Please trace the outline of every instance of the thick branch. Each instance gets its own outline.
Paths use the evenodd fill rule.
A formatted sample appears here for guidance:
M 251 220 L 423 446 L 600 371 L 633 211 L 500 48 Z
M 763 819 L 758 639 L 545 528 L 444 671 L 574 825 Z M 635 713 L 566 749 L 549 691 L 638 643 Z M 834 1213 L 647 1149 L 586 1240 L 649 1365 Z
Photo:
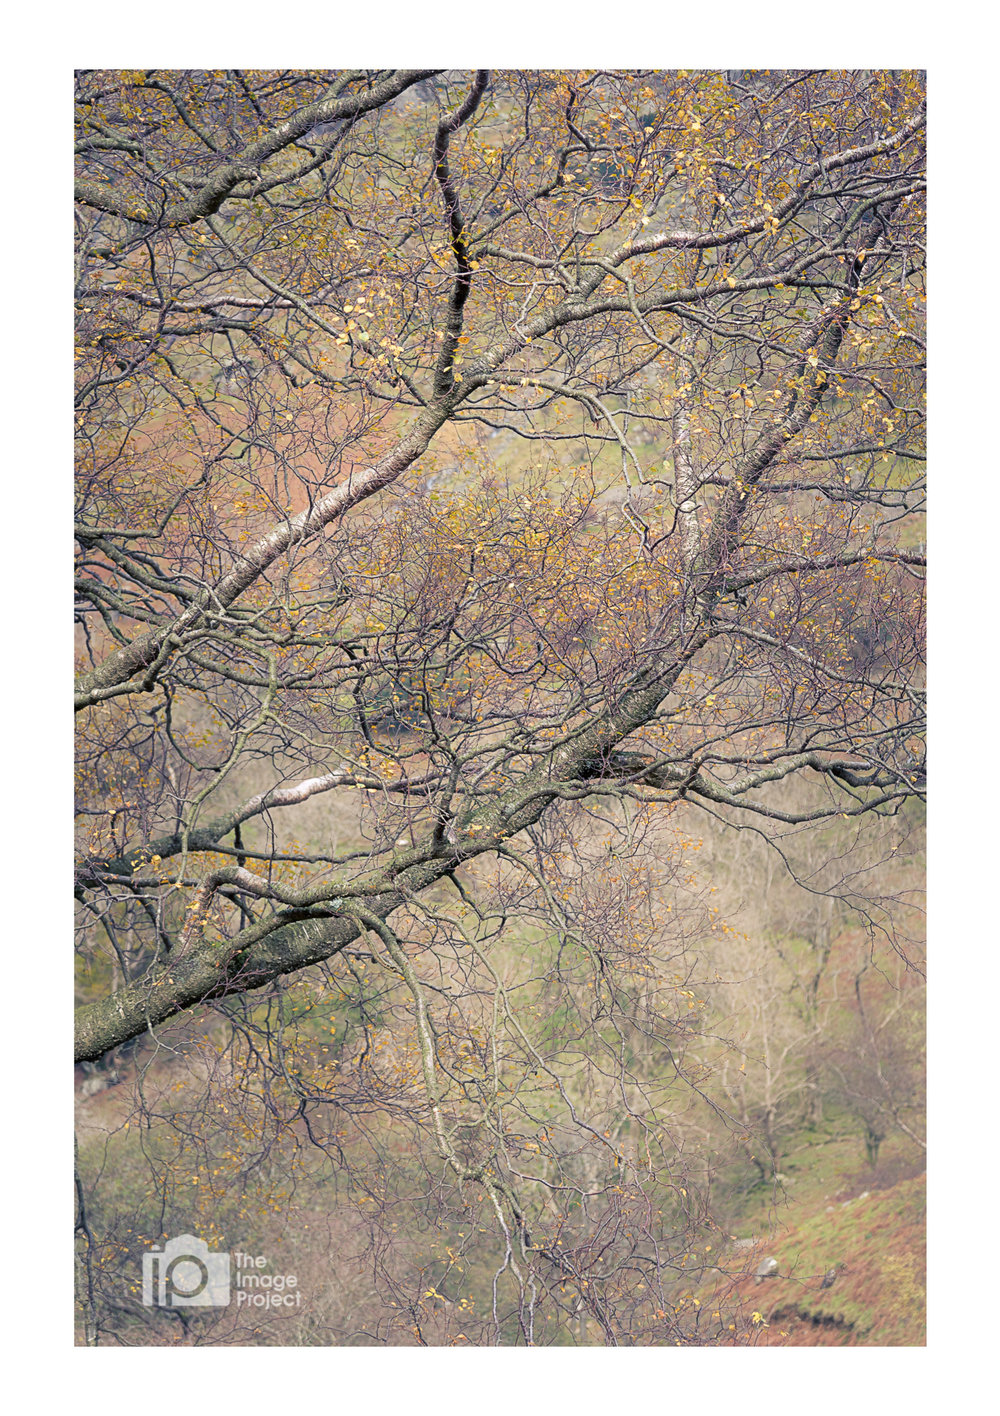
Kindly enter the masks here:
M 349 477 L 305 511 L 286 521 L 258 540 L 214 587 L 200 595 L 167 629 L 151 629 L 117 651 L 79 679 L 75 705 L 77 711 L 124 692 L 149 692 L 155 680 L 155 672 L 184 641 L 184 637 L 213 615 L 224 613 L 267 568 L 294 546 L 303 543 L 358 503 L 396 479 L 428 446 L 435 432 L 448 419 L 451 407 L 441 406 L 430 410 L 413 432 L 375 465 Z
M 465 232 L 465 221 L 451 174 L 448 159 L 450 138 L 474 113 L 486 89 L 489 75 L 487 70 L 478 70 L 469 93 L 459 108 L 440 122 L 437 129 L 434 148 L 435 176 L 441 188 L 450 225 L 451 245 L 458 271 L 451 293 L 444 337 L 435 372 L 435 393 L 439 396 L 447 393 L 454 384 L 454 360 L 463 324 L 463 310 L 472 284 L 472 268 L 468 256 Z
M 242 184 L 255 184 L 259 178 L 261 165 L 319 124 L 354 118 L 384 106 L 413 85 L 440 72 L 436 70 L 401 70 L 362 93 L 326 97 L 301 109 L 297 113 L 245 148 L 239 156 L 213 173 L 189 199 L 167 206 L 161 213 L 135 197 L 122 196 L 109 184 L 80 180 L 76 183 L 75 196 L 82 204 L 128 219 L 159 226 L 181 227 L 217 212 L 225 200 Z
M 707 630 L 691 639 L 680 654 L 650 666 L 636 679 L 636 684 L 566 746 L 556 745 L 540 766 L 485 807 L 475 808 L 456 820 L 444 840 L 435 832 L 430 841 L 361 879 L 351 879 L 336 887 L 346 901 L 349 897 L 370 914 L 385 919 L 409 897 L 453 871 L 457 864 L 494 850 L 507 839 L 537 821 L 560 792 L 561 784 L 582 777 L 594 759 L 607 756 L 616 744 L 649 719 L 695 653 L 708 641 Z M 341 917 L 303 918 L 292 913 L 244 931 L 225 943 L 196 945 L 188 956 L 154 967 L 143 979 L 78 1012 L 77 1060 L 91 1059 L 161 1023 L 199 1001 L 263 986 L 282 976 L 329 958 L 357 936 L 357 925 Z M 201 900 L 199 913 L 204 914 L 207 901 Z

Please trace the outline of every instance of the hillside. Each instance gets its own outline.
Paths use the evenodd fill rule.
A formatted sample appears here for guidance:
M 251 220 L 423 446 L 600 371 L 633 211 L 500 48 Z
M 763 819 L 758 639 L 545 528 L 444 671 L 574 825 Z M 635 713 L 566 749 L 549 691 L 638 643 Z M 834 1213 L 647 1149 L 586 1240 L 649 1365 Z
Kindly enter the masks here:
M 752 1238 L 733 1238 L 720 1266 L 723 1272 L 691 1298 L 700 1306 L 710 1303 L 712 1312 L 740 1305 L 757 1331 L 757 1346 L 924 1346 L 926 1339 L 926 1176 L 922 1174 L 877 1188 L 856 1190 L 844 1198 L 841 1191 L 821 1204 L 789 1205 L 769 1233 L 763 1226 Z M 757 1281 L 756 1269 L 767 1258 L 777 1259 L 779 1271 L 772 1277 Z

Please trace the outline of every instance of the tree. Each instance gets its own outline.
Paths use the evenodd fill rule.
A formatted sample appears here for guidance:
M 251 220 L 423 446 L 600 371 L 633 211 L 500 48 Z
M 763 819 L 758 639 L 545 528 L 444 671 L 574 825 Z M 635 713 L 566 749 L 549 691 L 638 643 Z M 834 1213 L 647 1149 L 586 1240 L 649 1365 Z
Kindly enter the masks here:
M 922 618 L 923 100 L 913 73 L 141 72 L 77 75 L 78 559 L 81 992 L 76 1058 L 88 1062 L 213 1013 L 284 1128 L 331 1100 L 323 1055 L 338 1063 L 338 1108 L 411 1124 L 418 1158 L 489 1209 L 517 1295 L 507 1326 L 495 1304 L 491 1339 L 534 1341 L 534 1295 L 569 1283 L 606 1341 L 646 1340 L 666 1314 L 665 1259 L 650 1257 L 657 1222 L 685 1233 L 704 1216 L 679 1180 L 655 1222 L 642 1176 L 677 1160 L 657 1119 L 670 1109 L 659 1067 L 698 1080 L 683 1058 L 698 1012 L 684 947 L 700 909 L 684 873 L 684 825 L 696 810 L 767 835 L 898 813 L 923 795 Z M 333 985 L 346 1010 L 329 1054 L 320 1052 L 317 991 Z M 616 1276 L 586 1268 L 603 1225 Z M 373 1065 L 373 1038 L 389 1019 L 393 1054 Z M 570 1160 L 568 1130 L 605 1158 Z
M 927 1146 L 918 1129 L 923 1108 L 925 1049 L 921 993 L 912 976 L 897 968 L 895 980 L 872 968 L 870 960 L 862 958 L 852 977 L 844 1024 L 828 1041 L 826 1061 L 831 1096 L 857 1121 L 862 1133 L 866 1156 L 873 1170 L 877 1167 L 882 1144 L 893 1131 L 901 1131 L 923 1152 Z
M 702 863 L 726 914 L 739 920 L 740 929 L 707 944 L 701 951 L 715 976 L 706 991 L 713 1008 L 713 1030 L 741 1040 L 741 1050 L 722 1054 L 715 1066 L 731 1111 L 747 1126 L 747 1151 L 762 1183 L 786 1169 L 783 1142 L 791 1137 L 800 1156 L 808 1156 L 820 1137 L 841 1134 L 845 1109 L 852 1112 L 838 1068 L 852 1071 L 869 1098 L 880 1089 L 865 1058 L 870 1048 L 861 1040 L 866 1014 L 857 990 L 862 977 L 869 1000 L 869 1024 L 888 1027 L 903 1013 L 915 1046 L 921 1035 L 922 850 L 920 824 L 911 811 L 888 821 L 859 818 L 850 833 L 813 831 L 782 842 L 780 854 L 772 841 L 754 832 L 715 832 Z M 890 925 L 901 948 L 895 958 L 881 959 L 875 941 L 880 925 Z M 911 1068 L 907 1096 L 919 1109 L 922 1079 L 919 1067 Z M 891 898 L 878 899 L 880 884 L 892 883 Z M 910 1133 L 919 1151 L 923 1143 Z

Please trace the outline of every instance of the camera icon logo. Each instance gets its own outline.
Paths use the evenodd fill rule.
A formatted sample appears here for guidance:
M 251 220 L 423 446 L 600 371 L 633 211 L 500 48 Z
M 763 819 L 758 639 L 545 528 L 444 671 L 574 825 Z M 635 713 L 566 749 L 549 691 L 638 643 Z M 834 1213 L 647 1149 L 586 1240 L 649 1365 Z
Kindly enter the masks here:
M 144 1305 L 171 1308 L 183 1306 L 226 1306 L 230 1301 L 230 1258 L 228 1254 L 211 1252 L 205 1242 L 188 1233 L 169 1240 L 162 1250 L 155 1248 L 142 1258 L 142 1300 Z

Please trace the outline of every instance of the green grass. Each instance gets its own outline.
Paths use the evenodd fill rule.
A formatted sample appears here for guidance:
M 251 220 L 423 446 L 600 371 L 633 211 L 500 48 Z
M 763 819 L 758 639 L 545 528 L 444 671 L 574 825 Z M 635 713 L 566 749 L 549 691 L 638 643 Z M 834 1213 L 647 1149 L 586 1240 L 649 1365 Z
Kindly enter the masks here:
M 770 1346 L 923 1346 L 926 1340 L 925 1237 L 926 1185 L 922 1174 L 881 1189 L 857 1189 L 857 1179 L 848 1197 L 822 1200 L 815 1192 L 808 1203 L 790 1202 L 772 1221 L 753 1230 L 759 1241 L 752 1249 L 732 1247 L 724 1257 L 714 1285 L 701 1293 L 702 1302 L 739 1302 L 761 1314 L 760 1340 Z M 779 1262 L 779 1276 L 757 1284 L 753 1276 L 762 1256 L 774 1256 Z M 830 1287 L 821 1288 L 822 1275 L 837 1264 L 846 1266 Z

